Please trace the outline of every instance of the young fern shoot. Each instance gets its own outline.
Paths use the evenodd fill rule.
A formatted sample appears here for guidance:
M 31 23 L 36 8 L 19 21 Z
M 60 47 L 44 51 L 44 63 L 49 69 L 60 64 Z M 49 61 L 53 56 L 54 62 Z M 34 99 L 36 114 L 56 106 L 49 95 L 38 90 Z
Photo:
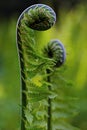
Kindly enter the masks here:
M 49 6 L 41 4 L 36 4 L 34 5 L 29 7 L 25 10 L 24 11 L 20 16 L 18 20 L 17 27 L 17 41 L 19 53 L 20 61 L 21 73 L 22 91 L 22 115 L 21 130 L 25 130 L 27 125 L 26 124 L 25 122 L 27 122 L 26 111 L 28 104 L 28 94 L 27 96 L 29 90 L 28 85 L 32 84 L 30 80 L 29 78 L 28 80 L 28 75 L 29 71 L 32 71 L 32 75 L 33 73 L 33 69 L 35 70 L 35 72 L 40 65 L 39 63 L 40 61 L 42 65 L 43 64 L 42 62 L 47 62 L 47 61 L 52 63 L 53 65 L 53 61 L 51 60 L 49 60 L 43 57 L 38 55 L 36 52 L 34 45 L 35 44 L 34 37 L 34 30 L 43 31 L 48 29 L 52 27 L 54 24 L 56 20 L 56 16 L 55 13 Z M 33 59 L 34 60 L 37 62 L 35 66 L 34 63 L 31 63 Z M 32 69 L 30 66 L 34 66 L 34 68 Z M 32 125 L 31 128 L 32 130 Z M 30 69 L 28 68 L 30 67 Z M 45 66 L 45 63 L 44 64 Z
M 55 78 L 56 74 L 58 77 L 57 68 L 59 68 L 64 62 L 66 57 L 66 53 L 63 45 L 59 40 L 55 39 L 50 41 L 43 50 L 45 50 L 41 54 L 38 50 L 37 52 L 38 44 L 36 44 L 35 33 L 42 31 L 45 31 L 51 28 L 55 23 L 56 19 L 56 15 L 52 8 L 46 5 L 42 4 L 36 4 L 31 6 L 24 10 L 22 14 L 20 16 L 17 23 L 17 42 L 19 55 L 20 63 L 20 67 L 21 75 L 20 73 L 21 81 L 21 87 L 22 85 L 21 91 L 21 95 L 22 103 L 21 101 L 22 110 L 21 117 L 22 115 L 21 122 L 21 130 L 73 130 L 77 130 L 77 129 L 67 124 L 68 116 L 68 111 L 67 113 L 66 108 L 67 102 L 63 98 L 61 92 L 62 94 L 62 86 L 61 89 L 58 85 L 57 78 Z M 59 106 L 57 103 L 62 104 L 63 100 L 65 104 Z M 60 108 L 63 106 L 64 106 L 64 108 Z M 66 118 L 65 120 L 65 116 L 66 114 Z M 51 78 L 54 77 L 54 79 Z
M 64 62 L 66 57 L 66 53 L 63 45 L 59 40 L 51 40 L 48 44 L 46 48 L 45 47 L 45 52 L 47 56 L 48 57 L 53 59 L 55 63 L 54 67 L 60 67 Z M 52 102 L 51 104 L 52 100 L 51 102 L 52 99 L 48 98 L 48 105 L 49 103 L 48 110 L 48 116 L 49 114 L 48 119 L 48 130 L 52 130 L 52 125 L 51 127 L 52 118 L 51 120 L 52 116 L 52 109 L 51 111 L 52 107 Z M 51 81 L 50 76 L 48 76 L 47 79 L 50 84 Z M 48 88 L 50 92 L 51 90 L 51 86 L 49 84 Z M 50 70 L 47 70 L 47 74 L 49 75 L 50 74 Z

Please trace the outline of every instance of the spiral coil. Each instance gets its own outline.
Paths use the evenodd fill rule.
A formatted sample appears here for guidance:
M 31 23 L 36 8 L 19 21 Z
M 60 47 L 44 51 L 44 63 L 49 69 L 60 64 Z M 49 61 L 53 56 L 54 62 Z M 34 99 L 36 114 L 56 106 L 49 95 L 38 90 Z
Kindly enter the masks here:
M 65 49 L 62 43 L 58 40 L 51 40 L 48 44 L 45 49 L 46 55 L 50 58 L 54 59 L 55 63 L 56 68 L 57 67 L 60 67 L 64 62 L 66 58 L 66 54 Z
M 19 24 L 22 19 L 23 19 L 27 26 L 31 28 L 32 29 L 40 31 L 44 31 L 52 27 L 55 23 L 56 19 L 56 15 L 52 8 L 46 5 L 42 4 L 37 4 L 33 5 L 24 10 L 22 14 L 21 14 L 19 18 L 18 23 Z

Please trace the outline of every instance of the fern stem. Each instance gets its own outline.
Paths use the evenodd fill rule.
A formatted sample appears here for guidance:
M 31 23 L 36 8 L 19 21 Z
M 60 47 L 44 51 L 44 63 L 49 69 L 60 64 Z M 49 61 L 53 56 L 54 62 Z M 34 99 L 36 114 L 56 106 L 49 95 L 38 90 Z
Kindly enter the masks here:
M 52 106 L 51 102 L 52 102 L 50 98 L 48 98 L 48 125 L 47 123 L 48 127 L 47 130 L 52 130 L 51 122 L 52 116 Z M 47 70 L 48 77 L 47 78 L 47 82 L 51 83 L 49 82 L 51 82 L 49 74 L 50 74 L 50 70 Z M 49 91 L 51 91 L 51 86 L 49 84 L 48 87 Z
M 19 29 L 17 29 L 17 37 L 18 49 L 20 50 L 19 53 L 19 55 L 20 59 L 19 57 L 20 61 L 21 75 L 21 85 L 22 89 L 21 98 L 21 104 L 22 108 L 21 113 L 22 111 L 21 116 L 22 116 L 21 121 L 21 130 L 26 130 L 25 127 L 25 123 L 24 122 L 26 119 L 24 112 L 24 108 L 26 108 L 27 102 L 26 94 L 22 92 L 25 91 L 26 91 L 26 84 L 24 80 L 25 80 L 24 66 L 24 60 L 23 53 L 20 53 L 21 52 L 23 52 L 22 47 L 19 43 L 20 41 L 21 43 L 20 36 L 18 34 L 19 33 Z

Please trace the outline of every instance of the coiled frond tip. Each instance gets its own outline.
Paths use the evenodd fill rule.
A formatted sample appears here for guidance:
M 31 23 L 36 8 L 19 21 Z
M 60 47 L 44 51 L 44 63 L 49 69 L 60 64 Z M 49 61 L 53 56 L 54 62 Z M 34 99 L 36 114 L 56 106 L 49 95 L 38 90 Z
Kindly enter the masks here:
M 55 39 L 56 40 L 51 40 L 47 45 L 45 49 L 46 55 L 50 58 L 54 59 L 55 63 L 56 68 L 57 67 L 60 67 L 65 61 L 66 57 L 66 53 L 65 49 L 63 45 L 59 40 Z

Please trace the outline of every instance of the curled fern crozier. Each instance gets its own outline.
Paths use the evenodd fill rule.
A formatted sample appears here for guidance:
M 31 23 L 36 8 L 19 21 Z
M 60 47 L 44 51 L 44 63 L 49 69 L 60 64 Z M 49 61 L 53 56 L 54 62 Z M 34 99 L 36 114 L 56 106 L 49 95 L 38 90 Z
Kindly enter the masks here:
M 39 129 L 37 130 L 42 129 L 42 130 L 47 128 L 47 122 L 46 120 L 47 116 L 47 112 L 45 109 L 45 107 L 47 106 L 43 105 L 43 101 L 40 100 L 44 99 L 46 102 L 49 95 L 48 89 L 46 85 L 46 87 L 39 87 L 45 85 L 45 83 L 40 84 L 40 81 L 34 84 L 35 83 L 31 81 L 36 81 L 35 78 L 37 79 L 37 76 L 36 76 L 39 72 L 39 75 L 45 75 L 45 72 L 48 67 L 52 65 L 50 64 L 54 64 L 52 60 L 50 60 L 47 58 L 39 55 L 39 54 L 36 49 L 35 44 L 36 43 L 34 35 L 34 30 L 43 31 L 50 29 L 54 24 L 56 20 L 56 15 L 54 11 L 49 6 L 42 4 L 36 4 L 34 5 L 33 5 L 24 10 L 23 12 L 20 16 L 17 23 L 17 42 L 19 55 L 20 61 L 21 78 L 22 92 L 21 98 L 22 102 L 21 101 L 22 109 L 22 113 L 21 126 L 21 130 L 26 130 L 27 128 L 30 130 L 30 129 L 34 130 Z M 42 124 L 38 123 L 40 124 L 36 123 L 39 122 L 38 115 L 35 119 L 34 116 L 41 111 L 43 114 L 44 115 L 40 117 L 41 119 Z M 36 100 L 39 107 L 39 109 L 35 108 L 35 102 Z M 44 112 L 45 110 L 46 116 L 45 118 Z M 31 117 L 31 120 L 28 119 Z M 40 91 L 40 93 L 38 92 L 36 91 Z M 31 107 L 32 109 L 32 110 L 30 109 Z M 50 63 L 49 65 L 47 64 Z M 36 87 L 37 89 L 34 88 Z M 40 103 L 38 102 L 41 101 Z M 39 86 L 38 84 L 39 82 Z M 38 85 L 38 89 L 37 87 Z M 35 115 L 34 114 L 35 111 Z M 45 125 L 42 125 L 43 124 Z
M 54 59 L 55 63 L 55 67 L 59 67 L 64 63 L 66 58 L 66 54 L 65 49 L 62 43 L 58 40 L 51 40 L 48 44 L 45 49 L 46 55 L 50 58 Z
M 56 19 L 56 15 L 52 8 L 46 5 L 42 4 L 36 4 L 34 5 L 33 5 L 29 7 L 25 10 L 24 11 L 19 18 L 19 21 L 23 18 L 27 26 L 35 30 L 42 31 L 46 30 L 52 27 L 55 23 Z

